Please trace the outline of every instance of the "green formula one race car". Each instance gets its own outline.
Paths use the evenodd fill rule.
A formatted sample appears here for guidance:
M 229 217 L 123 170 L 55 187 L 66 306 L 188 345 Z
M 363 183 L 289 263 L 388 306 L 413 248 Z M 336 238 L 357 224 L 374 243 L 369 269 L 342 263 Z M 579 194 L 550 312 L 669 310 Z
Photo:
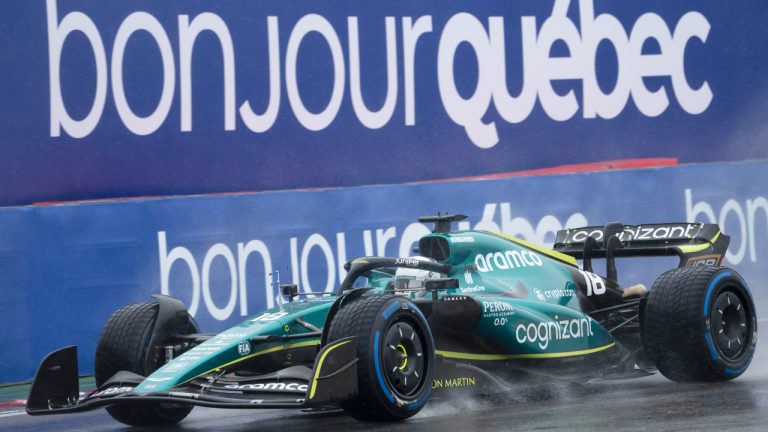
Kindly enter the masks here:
M 757 325 L 754 303 L 746 283 L 735 271 L 720 266 L 730 239 L 716 225 L 691 223 L 624 226 L 620 223 L 559 231 L 552 250 L 504 235 L 482 231 L 451 231 L 451 223 L 464 218 L 461 214 L 422 218 L 423 223 L 435 223 L 435 230 L 418 241 L 418 258 L 362 257 L 346 264 L 347 275 L 335 294 L 313 296 L 298 292 L 296 285 L 281 285 L 278 305 L 220 334 L 202 334 L 179 300 L 158 295 L 155 302 L 129 305 L 112 314 L 99 339 L 95 363 L 96 390 L 80 399 L 76 347 L 67 347 L 49 354 L 38 370 L 26 406 L 31 415 L 72 413 L 104 406 L 115 419 L 129 425 L 169 425 L 183 420 L 195 405 L 222 408 L 318 408 L 339 406 L 357 420 L 396 421 L 412 417 L 434 396 L 468 391 L 478 395 L 509 391 L 523 377 L 553 376 L 578 381 L 644 376 L 658 371 L 674 381 L 726 381 L 743 374 L 755 352 Z M 641 285 L 622 287 L 617 281 L 616 258 L 677 255 L 681 265 L 660 275 L 649 292 Z M 605 259 L 607 276 L 599 276 L 592 272 L 592 259 Z

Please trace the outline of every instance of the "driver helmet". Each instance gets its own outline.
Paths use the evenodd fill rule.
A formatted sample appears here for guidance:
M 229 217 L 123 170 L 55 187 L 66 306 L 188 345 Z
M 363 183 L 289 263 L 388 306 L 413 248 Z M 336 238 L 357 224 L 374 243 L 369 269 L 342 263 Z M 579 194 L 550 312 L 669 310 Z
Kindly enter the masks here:
M 406 267 L 398 267 L 395 274 L 394 283 L 395 291 L 404 290 L 425 290 L 427 280 L 437 279 L 441 277 L 441 274 L 433 271 Z M 409 258 L 412 259 L 422 261 L 437 262 L 429 258 L 421 256 L 416 256 Z

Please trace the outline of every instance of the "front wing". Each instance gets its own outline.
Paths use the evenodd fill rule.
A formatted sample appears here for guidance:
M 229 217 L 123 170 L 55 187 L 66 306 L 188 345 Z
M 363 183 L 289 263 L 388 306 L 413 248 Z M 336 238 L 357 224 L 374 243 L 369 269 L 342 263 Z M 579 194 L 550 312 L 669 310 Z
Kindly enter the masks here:
M 309 408 L 331 404 L 352 398 L 357 394 L 356 340 L 351 337 L 333 342 L 323 347 L 317 355 L 312 370 L 304 366 L 294 366 L 271 374 L 249 377 L 223 376 L 209 376 L 199 377 L 165 392 L 135 394 L 132 390 L 146 378 L 127 371 L 119 372 L 90 394 L 80 399 L 78 377 L 77 348 L 73 346 L 61 349 L 50 354 L 44 359 L 36 374 L 26 406 L 27 414 L 40 415 L 79 412 L 109 405 L 167 403 L 194 405 L 219 408 Z

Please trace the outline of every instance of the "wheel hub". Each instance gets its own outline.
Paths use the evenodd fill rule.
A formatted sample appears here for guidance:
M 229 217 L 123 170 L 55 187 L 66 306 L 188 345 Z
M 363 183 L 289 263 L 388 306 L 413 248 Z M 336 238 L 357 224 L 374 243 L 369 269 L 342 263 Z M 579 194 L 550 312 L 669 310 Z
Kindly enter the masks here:
M 417 390 L 422 382 L 425 375 L 425 367 L 422 341 L 421 337 L 411 324 L 407 322 L 398 322 L 389 328 L 384 338 L 384 346 L 382 352 L 382 359 L 387 380 L 394 390 L 402 396 L 406 396 Z
M 396 347 L 397 349 L 395 353 L 396 359 L 396 363 L 399 362 L 400 366 L 398 367 L 401 371 L 405 369 L 407 365 L 408 361 L 408 356 L 407 351 L 403 345 L 404 344 L 398 344 Z
M 745 352 L 750 342 L 750 327 L 744 305 L 739 296 L 731 291 L 723 291 L 717 297 L 710 313 L 711 331 L 714 342 L 723 357 L 730 360 L 736 359 Z

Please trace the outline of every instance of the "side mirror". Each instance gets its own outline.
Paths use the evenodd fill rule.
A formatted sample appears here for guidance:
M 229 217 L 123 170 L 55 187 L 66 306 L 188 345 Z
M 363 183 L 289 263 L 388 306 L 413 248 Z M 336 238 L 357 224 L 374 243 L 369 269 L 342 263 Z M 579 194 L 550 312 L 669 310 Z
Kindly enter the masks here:
M 282 285 L 280 286 L 281 294 L 286 297 L 288 297 L 289 301 L 293 301 L 294 298 L 298 296 L 298 288 L 297 284 L 285 284 L 287 285 Z
M 425 288 L 426 291 L 432 292 L 433 301 L 437 301 L 437 295 L 438 291 L 442 290 L 451 289 L 455 289 L 459 287 L 458 279 L 452 278 L 440 278 L 426 281 Z

